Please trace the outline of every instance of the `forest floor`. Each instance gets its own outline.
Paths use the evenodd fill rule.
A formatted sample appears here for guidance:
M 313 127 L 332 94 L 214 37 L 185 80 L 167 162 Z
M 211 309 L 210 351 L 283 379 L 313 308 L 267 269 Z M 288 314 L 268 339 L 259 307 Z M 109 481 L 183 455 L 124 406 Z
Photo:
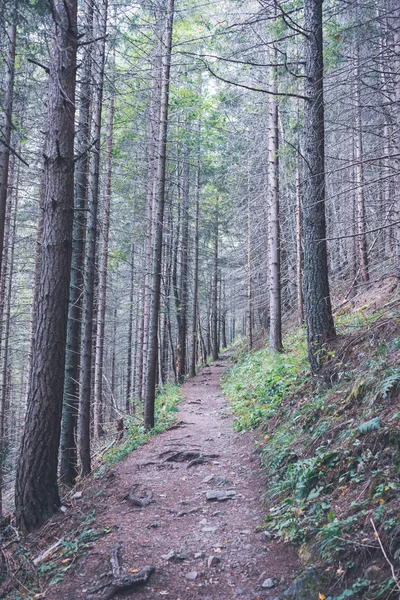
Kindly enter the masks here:
M 183 397 L 176 425 L 138 449 L 100 478 L 85 486 L 81 494 L 75 494 L 65 514 L 56 515 L 42 531 L 36 550 L 37 555 L 57 539 L 69 535 L 79 518 L 91 528 L 82 531 L 78 539 L 86 541 L 84 553 L 68 554 L 64 561 L 58 561 L 58 578 L 63 578 L 59 584 L 53 576 L 53 584 L 36 597 L 56 600 L 102 599 L 104 591 L 90 596 L 91 590 L 109 581 L 111 573 L 110 554 L 119 543 L 123 574 L 129 575 L 149 564 L 156 569 L 148 584 L 137 590 L 125 593 L 126 598 L 170 598 L 174 600 L 218 600 L 242 598 L 247 600 L 277 598 L 287 588 L 298 565 L 297 551 L 289 544 L 268 538 L 260 528 L 265 512 L 262 500 L 266 483 L 254 445 L 254 437 L 249 433 L 239 434 L 232 431 L 233 417 L 220 388 L 220 376 L 229 364 L 227 355 L 216 363 L 202 368 L 198 375 L 180 388 Z M 127 497 L 133 485 L 132 496 L 152 500 L 146 507 L 133 506 Z M 206 499 L 209 492 L 230 496 L 225 500 Z

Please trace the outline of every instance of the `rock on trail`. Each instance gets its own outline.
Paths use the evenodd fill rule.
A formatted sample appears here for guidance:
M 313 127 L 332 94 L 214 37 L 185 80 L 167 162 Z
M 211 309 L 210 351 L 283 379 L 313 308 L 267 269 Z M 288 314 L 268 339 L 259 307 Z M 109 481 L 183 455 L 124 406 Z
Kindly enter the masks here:
M 232 428 L 233 418 L 220 388 L 220 377 L 227 365 L 226 359 L 203 368 L 197 376 L 182 386 L 183 399 L 178 417 L 180 426 L 176 426 L 139 448 L 114 468 L 115 476 L 96 482 L 103 500 L 97 509 L 93 529 L 110 528 L 111 533 L 95 541 L 86 555 L 78 560 L 73 571 L 67 572 L 63 582 L 48 589 L 45 596 L 49 600 L 84 600 L 91 589 L 106 579 L 111 570 L 110 554 L 117 543 L 121 549 L 123 572 L 133 573 L 150 564 L 156 568 L 147 586 L 123 594 L 124 598 L 168 598 L 172 600 L 226 600 L 237 597 L 249 600 L 280 597 L 288 586 L 298 565 L 295 550 L 288 545 L 270 539 L 256 530 L 262 524 L 265 511 L 261 501 L 266 483 L 255 452 L 251 434 L 236 434 Z M 266 579 L 273 581 L 273 588 L 265 585 Z

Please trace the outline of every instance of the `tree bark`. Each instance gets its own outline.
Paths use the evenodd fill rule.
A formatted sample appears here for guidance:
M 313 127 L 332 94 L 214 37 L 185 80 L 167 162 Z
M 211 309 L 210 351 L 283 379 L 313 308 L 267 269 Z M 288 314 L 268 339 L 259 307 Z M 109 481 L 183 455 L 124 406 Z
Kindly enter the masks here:
M 149 325 L 149 345 L 145 387 L 144 410 L 144 422 L 146 431 L 152 429 L 154 425 L 158 348 L 157 350 L 158 334 L 158 327 L 160 307 L 160 296 L 162 267 L 161 263 L 162 255 L 163 224 L 165 200 L 166 156 L 168 120 L 170 73 L 171 63 L 172 37 L 174 13 L 174 0 L 168 0 L 166 14 L 166 30 L 164 51 L 162 61 L 162 81 L 160 115 L 160 129 L 158 151 L 157 180 L 157 206 L 152 267 L 151 306 Z
M 358 279 L 362 282 L 369 282 L 368 259 L 365 220 L 364 176 L 363 157 L 363 138 L 362 125 L 361 102 L 360 79 L 360 62 L 359 49 L 357 46 L 355 74 L 355 88 L 354 92 L 355 104 L 355 124 L 356 128 L 355 135 L 355 156 L 356 182 L 356 219 L 357 227 L 358 263 Z
M 214 215 L 215 216 L 214 227 L 214 260 L 213 269 L 212 292 L 211 321 L 212 353 L 212 357 L 214 361 L 218 360 L 219 356 L 218 331 L 218 264 L 219 242 L 219 210 L 217 205 Z
M 279 119 L 277 101 L 275 96 L 271 96 L 269 100 L 269 147 L 268 151 L 269 159 L 268 171 L 269 207 L 269 269 L 270 275 L 269 279 L 270 287 L 269 293 L 270 319 L 270 324 L 269 347 L 272 352 L 281 352 L 283 348 L 282 343 L 281 310 L 281 276 L 280 271 L 281 265 L 280 244 L 279 199 L 279 161 L 278 157 L 279 147 Z M 272 89 L 276 92 L 276 68 L 272 68 Z M 276 62 L 278 52 L 274 51 L 274 59 Z
M 296 179 L 296 263 L 297 285 L 297 304 L 298 324 L 301 326 L 304 322 L 304 309 L 303 286 L 303 260 L 302 237 L 302 193 L 300 167 L 300 157 L 297 158 Z
M 308 355 L 312 371 L 316 373 L 321 369 L 324 359 L 327 342 L 335 336 L 329 288 L 327 254 L 325 208 L 324 108 L 323 89 L 323 48 L 322 25 L 322 0 L 305 0 L 304 8 L 305 14 L 305 73 L 304 88 L 307 98 L 304 110 L 303 152 L 305 161 L 305 178 L 303 200 L 303 244 L 304 252 L 303 285 L 307 331 Z
M 93 156 L 90 173 L 85 261 L 84 286 L 82 316 L 81 354 L 80 377 L 79 381 L 80 389 L 78 428 L 78 443 L 81 471 L 84 476 L 90 473 L 91 469 L 90 415 L 92 380 L 93 338 L 94 310 L 94 296 L 96 261 L 97 233 L 97 221 L 99 197 L 100 143 L 105 57 L 105 40 L 107 25 L 107 17 L 108 1 L 104 0 L 96 6 L 94 33 L 100 38 L 94 47 L 93 74 L 94 92 L 93 113 Z
M 178 310 L 179 319 L 178 320 L 178 341 L 176 354 L 177 376 L 178 383 L 182 382 L 186 374 L 186 349 L 187 327 L 188 293 L 188 273 L 189 261 L 188 259 L 189 245 L 189 156 L 187 152 L 184 158 L 183 175 L 183 193 L 182 212 L 182 236 L 180 254 L 180 278 Z
M 197 151 L 196 177 L 195 188 L 195 216 L 194 255 L 194 272 L 193 295 L 193 307 L 191 341 L 190 371 L 189 373 L 190 377 L 194 377 L 196 374 L 197 352 L 197 341 L 198 311 L 198 297 L 199 275 L 199 227 L 200 205 L 200 179 L 201 167 L 200 144 L 201 124 L 199 121 L 198 133 L 199 139 Z
M 60 500 L 57 483 L 57 467 L 63 393 L 65 353 L 72 243 L 73 211 L 75 92 L 76 74 L 77 28 L 77 0 L 52 0 L 54 25 L 49 72 L 48 128 L 44 153 L 44 208 L 38 298 L 38 310 L 29 387 L 27 411 L 21 449 L 17 467 L 15 497 L 17 526 L 27 533 L 39 526 L 59 508 Z
M 16 15 L 17 1 L 14 0 L 14 8 L 12 16 L 13 21 L 7 30 L 8 41 L 5 62 L 4 93 L 2 102 L 1 126 L 0 130 L 2 141 L 0 139 L 0 269 L 1 271 L 2 252 L 4 241 L 4 236 L 7 196 L 8 190 L 9 165 L 11 137 L 14 87 L 15 69 L 16 41 Z
M 103 370 L 104 348 L 105 321 L 107 289 L 107 278 L 109 241 L 112 174 L 113 129 L 114 113 L 114 98 L 112 95 L 110 102 L 108 121 L 107 146 L 106 153 L 106 184 L 104 196 L 102 238 L 102 246 L 100 263 L 98 305 L 95 367 L 94 384 L 94 435 L 96 439 L 103 434 Z
M 65 368 L 64 398 L 62 422 L 60 470 L 60 479 L 64 484 L 73 486 L 78 473 L 77 434 L 79 396 L 80 343 L 82 316 L 83 280 L 84 270 L 86 212 L 87 204 L 89 167 L 90 163 L 89 153 L 90 135 L 91 99 L 92 44 L 88 44 L 84 49 L 84 54 L 82 78 L 80 86 L 79 115 L 77 142 L 78 159 L 75 168 L 75 189 L 73 235 L 71 274 Z M 86 18 L 86 39 L 90 40 L 93 36 L 93 0 L 88 0 Z

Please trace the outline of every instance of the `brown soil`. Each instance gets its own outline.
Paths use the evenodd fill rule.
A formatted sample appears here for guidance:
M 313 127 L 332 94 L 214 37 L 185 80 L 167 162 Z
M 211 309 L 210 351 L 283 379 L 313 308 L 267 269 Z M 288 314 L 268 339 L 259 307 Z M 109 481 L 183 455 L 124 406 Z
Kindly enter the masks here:
M 262 524 L 265 511 L 262 500 L 266 484 L 250 434 L 236 434 L 232 428 L 233 419 L 219 384 L 221 374 L 226 367 L 226 358 L 216 364 L 204 367 L 197 376 L 182 387 L 183 400 L 178 418 L 180 423 L 131 454 L 104 477 L 85 488 L 82 499 L 76 499 L 66 515 L 60 515 L 48 526 L 46 544 L 50 543 L 67 529 L 69 511 L 76 513 L 81 503 L 82 513 L 86 513 L 90 506 L 96 507 L 96 516 L 91 528 L 110 528 L 111 532 L 94 542 L 86 555 L 79 558 L 62 583 L 48 588 L 45 592 L 46 600 L 79 600 L 87 597 L 90 589 L 109 580 L 111 550 L 117 542 L 121 543 L 124 574 L 151 564 L 156 570 L 148 585 L 134 592 L 124 593 L 126 598 L 169 598 L 175 600 L 196 600 L 278 598 L 288 586 L 298 565 L 297 553 L 290 545 L 269 539 L 257 528 Z M 171 462 L 167 460 L 173 451 L 196 450 L 204 456 L 206 462 L 188 467 L 189 462 Z M 134 483 L 138 485 L 134 495 L 141 496 L 150 490 L 153 494 L 153 502 L 143 508 L 132 507 L 126 497 Z M 211 490 L 236 490 L 235 498 L 224 501 L 206 501 L 206 493 Z M 261 584 L 270 577 L 276 585 L 271 589 L 262 589 Z M 206 480 L 211 476 L 226 478 L 222 486 Z M 165 557 L 171 550 L 183 556 L 172 561 Z M 214 556 L 215 565 L 208 564 Z

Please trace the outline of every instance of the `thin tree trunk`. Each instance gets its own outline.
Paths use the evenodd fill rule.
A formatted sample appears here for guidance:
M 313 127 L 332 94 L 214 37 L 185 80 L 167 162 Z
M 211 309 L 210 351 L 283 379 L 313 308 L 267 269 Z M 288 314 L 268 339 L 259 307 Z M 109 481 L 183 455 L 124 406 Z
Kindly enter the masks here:
M 109 240 L 112 173 L 113 132 L 114 112 L 114 98 L 112 95 L 110 102 L 108 121 L 107 146 L 106 155 L 106 184 L 104 196 L 102 236 L 102 246 L 99 277 L 98 311 L 97 316 L 97 329 L 95 361 L 94 390 L 94 435 L 96 439 L 104 434 L 103 427 L 103 370 L 104 348 L 105 321 L 107 289 L 107 279 Z
M 303 261 L 302 238 L 302 197 L 301 180 L 300 161 L 300 157 L 297 158 L 296 179 L 296 262 L 297 284 L 297 306 L 298 322 L 300 326 L 304 323 L 304 309 L 303 286 Z
M 6 229 L 8 229 L 7 240 L 7 245 L 4 246 L 4 254 L 3 258 L 2 269 L 4 280 L 6 279 L 6 270 L 8 270 L 8 282 L 7 286 L 3 352 L 2 361 L 2 379 L 0 405 L 0 516 L 2 513 L 2 492 L 4 477 L 4 464 L 7 446 L 8 418 L 7 416 L 9 407 L 9 376 L 10 372 L 9 363 L 10 337 L 11 315 L 13 282 L 14 260 L 17 208 L 18 197 L 15 193 L 15 204 L 12 215 L 12 206 L 13 190 L 10 188 L 8 202 L 9 206 L 6 225 Z M 12 226 L 12 231 L 10 231 L 11 221 L 11 217 L 13 221 Z M 10 253 L 9 259 L 7 256 L 9 247 Z
M 72 243 L 73 209 L 75 96 L 77 37 L 77 0 L 52 0 L 54 28 L 49 71 L 49 89 L 48 126 L 44 154 L 44 207 L 38 297 L 38 310 L 29 386 L 28 403 L 21 449 L 17 467 L 15 497 L 17 526 L 27 533 L 39 526 L 59 508 L 60 500 L 57 483 L 57 469 L 64 381 L 64 369 Z
M 7 370 L 9 339 L 11 293 L 10 282 L 12 279 L 13 259 L 15 242 L 16 216 L 14 209 L 14 219 L 12 237 L 10 233 L 11 227 L 13 189 L 13 185 L 15 162 L 14 157 L 11 157 L 9 168 L 8 192 L 5 221 L 4 241 L 3 248 L 3 259 L 1 263 L 0 292 L 0 347 L 3 350 L 1 354 L 2 362 L 2 385 L 0 389 L 0 517 L 3 511 L 2 504 L 2 493 L 4 482 L 4 465 L 7 446 L 6 438 L 7 434 L 7 428 L 8 419 L 6 401 L 7 397 L 5 389 L 6 381 L 5 374 Z M 7 272 L 10 271 L 8 285 L 7 287 Z M 10 260 L 8 260 L 9 250 L 10 248 Z M 3 318 L 6 311 L 6 319 Z M 3 339 L 3 329 L 5 330 Z
M 93 32 L 100 38 L 96 43 L 93 62 L 94 72 L 93 133 L 94 142 L 93 146 L 94 152 L 91 167 L 89 190 L 87 226 L 87 236 L 85 256 L 84 291 L 83 297 L 82 320 L 80 383 L 79 415 L 78 424 L 78 442 L 81 471 L 84 476 L 91 472 L 90 413 L 92 381 L 92 374 L 94 293 L 96 264 L 97 223 L 99 192 L 100 144 L 105 54 L 105 40 L 107 24 L 107 15 L 108 1 L 104 0 L 97 7 L 95 18 L 97 22 Z
M 183 192 L 182 215 L 182 238 L 180 256 L 181 269 L 180 276 L 179 309 L 178 334 L 177 357 L 176 356 L 177 368 L 177 376 L 178 382 L 182 382 L 186 374 L 186 349 L 187 327 L 188 293 L 188 272 L 189 262 L 188 258 L 189 248 L 189 157 L 187 153 L 184 159 L 183 176 Z
M 272 352 L 281 352 L 283 348 L 282 343 L 281 310 L 281 268 L 280 245 L 279 188 L 279 161 L 278 157 L 279 147 L 279 121 L 278 108 L 276 96 L 270 96 L 269 101 L 269 147 L 268 151 L 269 159 L 268 171 L 269 189 L 269 268 L 269 282 L 270 286 L 269 295 L 270 317 L 270 324 L 269 347 Z M 276 68 L 272 67 L 272 90 L 277 91 L 276 81 L 277 77 Z M 277 51 L 274 52 L 273 60 L 277 61 Z
M 133 397 L 134 382 L 132 353 L 133 347 L 134 314 L 134 258 L 135 246 L 133 240 L 131 244 L 130 261 L 130 280 L 129 284 L 130 288 L 129 297 L 129 322 L 128 343 L 127 366 L 127 379 L 126 392 L 125 409 L 128 415 L 131 411 L 131 405 Z
M 163 225 L 165 198 L 166 160 L 169 94 L 173 24 L 174 12 L 174 0 L 167 0 L 165 46 L 162 63 L 162 81 L 160 115 L 160 129 L 157 174 L 157 211 L 155 228 L 151 294 L 152 298 L 149 325 L 149 348 L 145 387 L 144 410 L 144 419 L 145 429 L 150 431 L 154 426 L 155 395 L 156 393 L 158 324 L 159 320 L 161 279 L 162 267 L 161 263 L 162 253 Z
M 247 332 L 248 346 L 250 350 L 253 348 L 253 321 L 252 317 L 253 311 L 253 297 L 252 280 L 253 276 L 252 271 L 252 228 L 250 190 L 248 190 L 247 213 Z
M 305 20 L 305 29 L 308 33 L 305 38 L 305 70 L 304 89 L 308 99 L 305 103 L 304 114 L 304 135 L 303 153 L 305 160 L 305 179 L 303 199 L 303 242 L 304 252 L 303 285 L 307 330 L 308 354 L 312 372 L 319 372 L 324 361 L 327 342 L 335 336 L 329 288 L 327 254 L 325 208 L 324 108 L 323 91 L 323 49 L 322 26 L 322 0 L 305 0 L 304 8 Z
M 364 177 L 363 156 L 363 143 L 362 120 L 361 109 L 360 86 L 360 64 L 359 49 L 357 48 L 355 75 L 355 129 L 355 158 L 356 180 L 356 212 L 358 256 L 358 267 L 359 279 L 363 282 L 369 282 L 368 260 L 365 220 Z
M 141 398 L 145 392 L 149 339 L 149 328 L 151 293 L 152 246 L 154 235 L 154 223 L 156 207 L 157 185 L 157 175 L 158 145 L 159 138 L 162 76 L 162 33 L 159 28 L 160 15 L 156 10 L 156 34 L 158 39 L 152 64 L 152 82 L 149 124 L 148 163 L 146 213 L 146 232 L 144 248 L 145 252 L 144 279 L 143 331 L 142 353 Z
M 214 361 L 218 360 L 219 356 L 218 331 L 218 273 L 219 233 L 219 210 L 217 205 L 215 210 L 214 235 L 214 258 L 213 271 L 212 294 L 211 319 L 212 341 L 212 357 Z
M 200 204 L 200 181 L 201 167 L 200 144 L 201 124 L 199 121 L 199 130 L 198 128 L 199 141 L 197 151 L 196 178 L 195 189 L 195 228 L 194 251 L 194 272 L 193 295 L 193 310 L 192 333 L 191 349 L 190 370 L 190 377 L 194 377 L 196 374 L 197 352 L 197 335 L 198 313 L 198 297 L 199 275 L 199 226 Z
M 10 151 L 12 123 L 12 116 L 14 89 L 15 66 L 16 44 L 16 17 L 17 1 L 14 0 L 13 14 L 12 15 L 13 23 L 8 27 L 7 32 L 8 41 L 5 62 L 4 92 L 2 100 L 1 126 L 0 130 L 2 141 L 0 141 L 0 268 L 1 270 L 2 253 L 4 238 L 6 208 L 8 188 L 9 166 Z
M 71 279 L 69 297 L 69 306 L 65 368 L 64 400 L 62 422 L 60 472 L 60 480 L 67 485 L 73 485 L 78 474 L 77 441 L 77 434 L 79 395 L 80 347 L 82 315 L 83 281 L 84 269 L 86 212 L 87 204 L 89 167 L 90 162 L 89 155 L 91 103 L 92 44 L 88 44 L 84 49 L 83 71 L 80 89 L 80 99 L 77 152 L 79 157 L 75 169 L 75 191 Z M 93 37 L 93 0 L 87 0 L 86 17 L 86 35 L 87 41 Z

